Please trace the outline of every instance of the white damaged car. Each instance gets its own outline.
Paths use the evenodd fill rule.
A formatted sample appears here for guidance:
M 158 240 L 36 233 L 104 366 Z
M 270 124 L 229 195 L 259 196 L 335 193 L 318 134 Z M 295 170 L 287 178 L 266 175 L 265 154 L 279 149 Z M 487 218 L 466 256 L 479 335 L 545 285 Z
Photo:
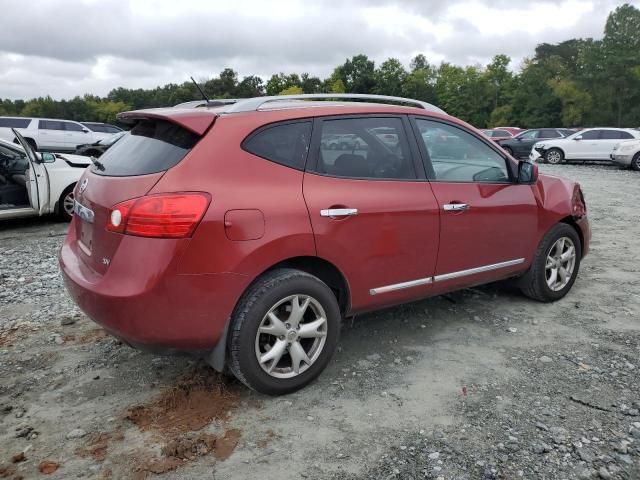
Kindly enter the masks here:
M 49 214 L 55 213 L 65 220 L 70 220 L 74 210 L 74 187 L 86 168 L 93 161 L 90 157 L 68 154 L 38 153 L 14 130 L 20 145 L 0 139 L 0 220 Z

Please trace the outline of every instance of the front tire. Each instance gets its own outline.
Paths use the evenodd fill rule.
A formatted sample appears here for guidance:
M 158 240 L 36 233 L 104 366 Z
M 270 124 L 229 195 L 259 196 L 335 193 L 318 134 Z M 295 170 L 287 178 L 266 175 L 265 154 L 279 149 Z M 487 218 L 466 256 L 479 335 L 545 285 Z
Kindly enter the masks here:
M 546 233 L 539 245 L 532 263 L 527 273 L 520 278 L 518 284 L 523 294 L 533 299 L 543 302 L 551 302 L 563 298 L 573 286 L 579 270 L 580 262 L 582 256 L 580 239 L 575 229 L 570 225 L 563 223 L 559 223 Z
M 564 155 L 562 151 L 560 149 L 556 148 L 552 148 L 545 153 L 545 159 L 546 163 L 553 164 L 557 164 L 562 163 L 564 159 Z
M 631 169 L 635 170 L 636 171 L 640 171 L 640 152 L 639 152 L 637 153 L 636 153 L 632 160 L 631 165 Z
M 68 186 L 62 193 L 58 202 L 58 215 L 62 221 L 70 222 L 73 216 L 74 206 L 74 192 L 75 184 Z
M 503 148 L 508 155 L 515 158 L 513 150 L 509 147 L 503 147 Z
M 232 314 L 229 344 L 229 367 L 234 376 L 251 389 L 270 395 L 282 395 L 301 389 L 320 375 L 333 355 L 339 336 L 341 315 L 335 294 L 327 285 L 316 277 L 301 271 L 292 269 L 276 269 L 264 275 L 255 282 L 242 297 Z

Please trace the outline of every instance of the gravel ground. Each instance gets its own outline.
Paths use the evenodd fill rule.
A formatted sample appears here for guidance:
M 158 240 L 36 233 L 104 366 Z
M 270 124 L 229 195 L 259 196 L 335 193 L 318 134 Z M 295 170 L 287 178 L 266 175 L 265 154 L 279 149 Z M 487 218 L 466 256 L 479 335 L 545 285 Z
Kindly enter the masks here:
M 3 223 L 0 230 L 0 478 L 179 478 L 448 479 L 589 479 L 640 479 L 640 255 L 635 242 L 640 236 L 640 175 L 608 166 L 542 166 L 543 171 L 576 179 L 583 185 L 593 228 L 593 244 L 572 292 L 561 301 L 547 306 L 527 300 L 507 285 L 490 285 L 346 320 L 338 353 L 321 379 L 301 392 L 282 398 L 269 398 L 250 392 L 188 357 L 162 358 L 132 350 L 106 334 L 77 310 L 67 296 L 57 270 L 56 255 L 67 225 L 48 219 Z

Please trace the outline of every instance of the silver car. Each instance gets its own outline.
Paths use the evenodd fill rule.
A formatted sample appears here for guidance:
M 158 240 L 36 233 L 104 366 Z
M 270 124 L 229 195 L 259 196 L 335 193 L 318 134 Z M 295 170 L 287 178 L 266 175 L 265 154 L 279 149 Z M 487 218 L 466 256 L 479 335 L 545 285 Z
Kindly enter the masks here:
M 630 140 L 628 141 L 624 141 L 617 144 L 610 155 L 611 160 L 615 163 L 626 168 L 632 168 L 633 170 L 640 171 L 640 140 Z

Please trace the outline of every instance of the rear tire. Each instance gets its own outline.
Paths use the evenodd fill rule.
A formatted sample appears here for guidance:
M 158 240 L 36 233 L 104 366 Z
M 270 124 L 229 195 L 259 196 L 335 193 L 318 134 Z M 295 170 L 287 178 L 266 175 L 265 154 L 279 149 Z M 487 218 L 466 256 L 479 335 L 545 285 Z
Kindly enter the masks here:
M 518 281 L 518 285 L 524 295 L 542 302 L 550 302 L 558 300 L 564 297 L 572 287 L 578 273 L 582 255 L 580 239 L 575 229 L 570 225 L 563 223 L 558 223 L 545 234 L 539 245 L 532 263 L 529 269 Z
M 556 148 L 552 148 L 546 152 L 544 157 L 546 163 L 553 164 L 558 164 L 564 162 L 564 154 L 560 149 Z
M 232 315 L 229 343 L 229 368 L 236 378 L 253 390 L 270 395 L 282 395 L 301 389 L 320 375 L 333 355 L 339 336 L 341 315 L 336 297 L 331 289 L 319 279 L 302 271 L 291 269 L 277 269 L 265 274 L 254 283 L 241 298 Z
M 62 221 L 70 222 L 73 217 L 74 192 L 75 184 L 71 185 L 62 193 L 58 202 L 58 215 Z
M 640 171 L 640 152 L 638 152 L 633 158 L 631 164 L 631 169 L 635 170 L 636 171 Z

